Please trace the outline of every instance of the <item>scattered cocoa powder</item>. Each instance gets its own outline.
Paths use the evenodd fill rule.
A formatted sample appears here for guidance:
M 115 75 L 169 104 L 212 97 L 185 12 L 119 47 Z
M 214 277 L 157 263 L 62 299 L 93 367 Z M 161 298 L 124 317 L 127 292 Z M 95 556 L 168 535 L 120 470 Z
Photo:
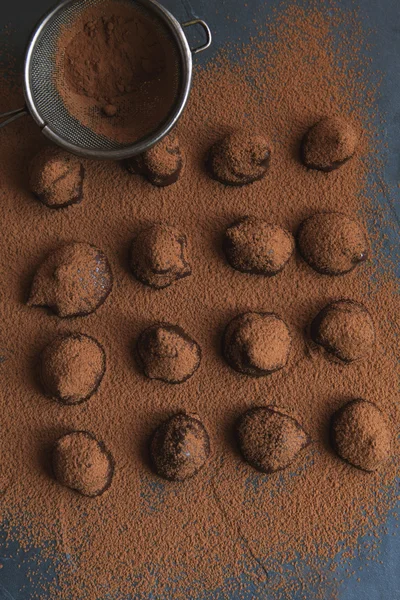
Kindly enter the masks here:
M 346 363 L 350 363 L 354 361 L 364 359 L 370 355 L 375 339 L 375 330 L 373 321 L 368 311 L 362 304 L 349 300 L 338 300 L 327 305 L 312 321 L 310 331 L 313 341 L 333 356 Z
M 57 440 L 54 446 L 52 456 L 52 464 L 55 477 L 59 483 L 88 497 L 95 497 L 101 495 L 111 484 L 113 473 L 113 460 L 103 443 L 99 442 L 90 433 L 83 431 L 75 431 L 64 435 Z
M 186 157 L 185 174 L 172 186 L 159 189 L 127 173 L 120 165 L 85 161 L 85 202 L 69 211 L 47 211 L 33 199 L 25 173 L 27 164 L 44 141 L 34 123 L 23 119 L 0 131 L 2 222 L 0 274 L 2 416 L 0 481 L 2 525 L 10 540 L 9 555 L 15 551 L 14 541 L 39 553 L 46 566 L 44 575 L 31 562 L 24 565 L 35 583 L 31 598 L 55 599 L 142 598 L 267 597 L 272 600 L 301 597 L 323 600 L 342 596 L 341 563 L 352 573 L 351 559 L 360 545 L 369 545 L 368 558 L 377 561 L 380 532 L 397 501 L 398 441 L 393 439 L 393 456 L 369 475 L 338 458 L 328 441 L 331 416 L 351 398 L 364 398 L 375 403 L 394 432 L 399 430 L 399 402 L 393 382 L 398 366 L 398 304 L 392 266 L 381 250 L 381 225 L 389 220 L 386 210 L 376 204 L 384 192 L 391 199 L 378 158 L 374 116 L 376 88 L 363 55 L 365 38 L 356 16 L 339 5 L 308 2 L 306 8 L 291 4 L 278 10 L 261 34 L 240 49 L 241 61 L 234 64 L 225 52 L 203 70 L 196 70 L 191 98 L 177 131 Z M 303 220 L 320 211 L 345 212 L 367 227 L 374 249 L 373 256 L 343 277 L 320 276 L 297 255 L 273 278 L 240 273 L 229 267 L 220 242 L 228 225 L 249 214 L 295 233 Z M 107 301 L 86 319 L 61 319 L 25 304 L 35 265 L 61 245 L 80 239 L 104 250 L 114 273 L 114 288 Z M 34 366 L 39 352 L 58 335 L 72 332 L 89 334 L 102 342 L 107 354 L 107 369 L 94 401 L 64 408 L 43 395 Z M 262 378 L 245 377 L 228 367 L 221 354 L 221 337 L 226 324 L 237 315 L 248 311 L 278 313 L 288 325 L 292 338 L 291 357 L 285 369 Z M 263 475 L 243 461 L 230 434 L 238 418 L 251 407 L 271 405 L 295 418 L 313 441 L 284 472 Z M 377 338 L 370 358 L 347 365 L 334 363 L 309 348 L 304 331 L 322 308 L 340 297 L 362 302 L 374 317 Z M 210 437 L 213 454 L 195 478 L 179 483 L 163 482 L 152 470 L 147 451 L 152 434 L 161 422 L 179 411 L 198 414 Z M 161 291 L 153 290 L 131 277 L 128 252 L 135 233 L 157 221 L 172 223 L 190 239 L 192 276 Z M 57 483 L 47 467 L 53 445 L 61 435 L 78 430 L 88 431 L 106 444 L 115 459 L 115 475 L 107 493 L 93 501 Z M 202 362 L 199 371 L 182 385 L 174 386 L 141 376 L 131 348 L 144 328 L 159 322 L 177 323 L 202 346 Z M 274 149 L 267 176 L 247 187 L 224 187 L 204 171 L 204 158 L 212 145 L 234 129 L 255 130 L 270 139 Z M 361 136 L 355 157 L 329 174 L 303 168 L 300 158 L 301 139 L 311 126 L 326 115 L 350 116 Z M 5 111 L 19 104 L 22 90 L 11 87 L 9 78 L 3 80 L 0 108 Z M 49 563 L 56 570 L 54 581 L 49 573 Z
M 372 472 L 381 467 L 390 458 L 392 445 L 392 436 L 384 417 L 379 408 L 372 402 L 356 399 L 346 404 L 333 415 L 331 426 L 331 435 L 333 446 L 341 458 L 353 465 L 365 471 Z
M 135 237 L 132 243 L 130 255 L 130 267 L 136 278 L 143 283 L 156 289 L 162 289 L 190 275 L 192 271 L 188 260 L 187 237 L 175 227 L 162 223 L 157 223 L 139 232 Z
M 186 414 L 177 414 L 161 424 L 155 431 L 151 440 L 150 450 L 152 462 L 157 473 L 164 478 L 174 481 L 183 481 L 192 477 L 203 467 L 210 454 L 210 442 L 208 434 L 202 423 L 198 419 Z
M 125 161 L 125 165 L 129 172 L 133 174 L 140 174 L 147 178 L 152 184 L 160 187 L 164 187 L 176 183 L 182 172 L 184 164 L 184 158 L 179 143 L 179 139 L 177 134 L 174 130 L 172 133 L 164 137 L 160 142 L 150 149 L 142 154 Z
M 117 0 L 104 0 L 87 7 L 67 26 L 61 27 L 56 54 L 55 86 L 68 112 L 81 123 L 96 133 L 123 144 L 131 144 L 158 129 L 167 118 L 179 93 L 180 81 L 180 60 L 176 42 L 158 17 L 153 16 L 136 3 L 129 3 Z
M 40 358 L 40 377 L 45 393 L 50 397 L 68 405 L 75 405 L 89 399 L 98 388 L 105 372 L 106 360 L 104 349 L 95 339 L 83 334 L 72 334 L 59 337 L 52 341 L 43 351 Z
M 307 446 L 311 441 L 300 425 L 295 419 L 276 410 L 264 407 L 257 407 L 249 410 L 241 417 L 237 426 L 237 433 L 240 450 L 245 460 L 260 472 L 271 473 L 282 470 L 291 465 L 301 450 Z
M 369 245 L 365 232 L 359 223 L 344 213 L 325 212 L 327 213 L 316 213 L 301 223 L 297 236 L 299 251 L 308 264 L 321 274 L 334 275 L 339 275 L 347 273 L 353 269 L 360 263 L 368 259 Z
M 54 147 L 46 147 L 35 155 L 29 165 L 29 171 L 30 187 L 35 196 L 44 204 L 50 208 L 58 209 L 82 202 L 83 195 L 84 168 L 81 161 L 71 154 Z
M 261 135 L 253 134 L 245 130 L 240 130 L 226 136 L 214 144 L 210 149 L 207 160 L 207 166 L 210 174 L 218 181 L 226 185 L 239 186 L 247 185 L 263 178 L 267 172 L 270 160 L 271 152 L 270 142 Z
M 358 136 L 351 123 L 347 120 L 337 116 L 335 117 L 326 117 L 311 127 L 304 137 L 302 143 L 302 158 L 304 163 L 307 167 L 327 172 L 334 170 L 342 165 L 354 155 L 358 141 Z

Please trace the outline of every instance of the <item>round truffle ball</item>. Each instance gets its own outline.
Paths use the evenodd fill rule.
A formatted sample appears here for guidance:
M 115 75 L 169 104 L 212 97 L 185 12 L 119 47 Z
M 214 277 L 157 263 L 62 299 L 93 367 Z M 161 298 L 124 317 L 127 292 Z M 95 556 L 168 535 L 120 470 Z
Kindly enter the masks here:
M 390 458 L 392 450 L 392 436 L 383 413 L 374 403 L 360 399 L 356 399 L 347 403 L 334 414 L 331 421 L 331 442 L 336 453 L 345 461 L 358 468 L 368 472 L 374 472 Z
M 283 270 L 294 250 L 294 240 L 292 235 L 284 229 L 276 225 L 271 224 L 261 219 L 246 217 L 229 226 L 225 233 L 223 245 L 228 262 L 235 269 L 242 272 L 260 275 L 272 276 Z
M 309 168 L 329 172 L 338 168 L 351 158 L 355 153 L 358 143 L 358 135 L 352 124 L 342 117 L 326 117 L 321 120 L 311 127 L 305 135 L 302 142 L 302 159 L 304 164 Z
M 237 427 L 237 437 L 240 451 L 245 461 L 259 471 L 266 473 L 271 473 L 282 470 L 291 465 L 301 450 L 310 443 L 310 439 L 301 426 L 295 419 L 271 407 L 257 407 L 249 410 L 240 417 Z
M 358 222 L 343 213 L 335 212 L 315 213 L 300 224 L 297 236 L 298 248 L 303 258 L 313 269 L 322 274 L 331 275 L 345 274 L 367 259 L 369 255 L 369 244 L 365 231 Z
M 165 187 L 177 182 L 182 172 L 184 164 L 184 160 L 182 152 L 180 148 L 178 135 L 175 131 L 166 136 L 157 144 L 142 154 L 127 160 L 125 164 L 129 172 L 133 174 L 140 174 L 147 178 L 149 182 L 158 187 Z
M 112 272 L 107 258 L 103 252 L 94 246 L 86 243 L 72 242 L 60 247 L 47 256 L 36 272 L 34 277 L 28 302 L 28 306 L 41 306 L 49 308 L 60 317 L 70 317 L 87 315 L 95 311 L 106 299 L 112 288 Z
M 209 436 L 203 424 L 198 418 L 185 414 L 176 414 L 164 422 L 155 430 L 150 443 L 150 454 L 153 466 L 158 475 L 166 479 L 174 481 L 183 481 L 194 476 L 204 465 L 210 454 L 210 443 Z
M 44 204 L 50 208 L 57 209 L 63 208 L 81 202 L 83 195 L 83 184 L 85 172 L 82 162 L 75 156 L 56 147 L 47 147 L 34 156 L 29 166 L 29 182 L 30 188 L 34 195 Z
M 40 378 L 46 395 L 66 405 L 76 405 L 88 400 L 97 390 L 104 375 L 106 364 L 106 357 L 103 347 L 92 337 L 79 333 L 60 336 L 53 341 L 42 351 L 40 363 Z
M 191 269 L 188 258 L 187 240 L 186 236 L 174 227 L 163 223 L 159 223 L 141 231 L 135 238 L 132 243 L 130 255 L 130 267 L 135 277 L 143 283 L 157 289 L 161 289 L 167 287 L 173 283 L 190 275 Z
M 270 374 L 283 368 L 287 363 L 291 345 L 291 338 L 289 330 L 283 320 L 273 313 L 263 313 L 249 312 L 235 317 L 226 327 L 223 338 L 223 353 L 226 360 L 231 367 L 240 373 L 256 377 Z
M 110 487 L 114 471 L 114 462 L 111 455 L 102 442 L 98 441 L 93 435 L 85 431 L 74 431 L 59 438 L 54 445 L 52 456 L 52 463 L 54 475 L 59 483 L 88 497 L 100 496 Z
M 244 131 L 237 131 L 226 136 L 221 140 L 215 143 L 210 149 L 207 160 L 207 168 L 211 176 L 222 184 L 233 186 L 241 186 L 249 184 L 261 179 L 266 175 L 269 166 L 271 154 L 271 146 L 268 140 L 261 135 L 251 134 Z
M 375 339 L 375 328 L 370 314 L 366 308 L 361 304 L 351 300 L 340 300 L 331 303 L 324 307 L 311 323 L 310 334 L 313 341 L 320 346 L 328 353 L 346 364 L 366 358 L 371 352 Z
M 189 379 L 199 367 L 201 359 L 201 350 L 199 345 L 178 326 L 165 323 L 159 323 L 151 326 L 143 331 L 140 335 L 137 342 L 137 357 L 144 374 L 149 378 L 160 380 L 167 383 L 176 384 L 181 383 Z

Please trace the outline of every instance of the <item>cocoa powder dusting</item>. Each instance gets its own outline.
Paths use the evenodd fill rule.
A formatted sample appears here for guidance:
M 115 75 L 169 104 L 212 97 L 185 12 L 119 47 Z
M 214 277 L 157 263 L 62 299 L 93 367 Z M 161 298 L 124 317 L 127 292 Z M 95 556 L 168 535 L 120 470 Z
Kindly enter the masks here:
M 176 45 L 170 33 L 157 17 L 153 17 L 136 4 L 117 0 L 104 0 L 84 10 L 67 25 L 61 27 L 56 54 L 55 86 L 70 114 L 81 123 L 96 133 L 123 144 L 132 144 L 159 128 L 168 116 L 178 95 L 180 82 L 179 74 L 180 60 Z
M 364 34 L 355 15 L 334 4 L 325 9 L 317 2 L 301 7 L 280 8 L 250 45 L 241 47 L 241 60 L 233 67 L 228 53 L 222 53 L 205 69 L 197 69 L 190 101 L 177 129 L 186 170 L 174 185 L 160 188 L 112 163 L 85 161 L 84 202 L 54 212 L 35 201 L 29 188 L 27 166 L 44 141 L 33 122 L 19 121 L 0 133 L 2 184 L 1 289 L 2 411 L 0 487 L 3 528 L 25 548 L 40 548 L 42 560 L 52 559 L 57 580 L 42 579 L 33 567 L 37 598 L 57 600 L 214 597 L 222 590 L 225 597 L 336 598 L 341 585 L 335 567 L 356 553 L 360 537 L 366 535 L 372 548 L 387 515 L 395 506 L 397 497 L 399 406 L 394 380 L 397 365 L 399 304 L 391 265 L 380 250 L 379 229 L 386 216 L 376 203 L 379 190 L 369 182 L 369 173 L 381 174 L 373 117 L 376 91 L 362 56 Z M 321 275 L 296 252 L 273 278 L 233 270 L 222 247 L 226 228 L 249 214 L 295 235 L 304 220 L 317 213 L 334 211 L 348 215 L 366 229 L 374 250 L 356 268 L 340 276 Z M 25 303 L 38 265 L 61 246 L 78 241 L 100 248 L 110 263 L 115 284 L 105 303 L 93 302 L 94 312 L 78 318 L 65 319 Z M 38 383 L 37 361 L 43 349 L 59 335 L 85 333 L 102 343 L 108 359 L 102 382 L 89 402 L 67 407 L 46 397 Z M 220 348 L 224 329 L 237 315 L 251 312 L 278 314 L 290 332 L 291 345 L 284 368 L 259 378 L 237 372 L 226 363 Z M 149 287 L 131 275 L 129 253 L 135 234 L 157 222 L 168 223 L 190 239 L 190 275 L 161 290 Z M 315 316 L 330 303 L 344 298 L 364 304 L 376 326 L 373 351 L 361 360 L 332 362 L 306 335 Z M 232 130 L 256 131 L 272 142 L 273 151 L 266 176 L 244 187 L 226 186 L 211 178 L 204 165 L 210 148 Z M 276 447 L 284 463 L 294 462 L 280 473 L 262 474 L 242 459 L 234 434 L 239 417 L 253 407 L 267 407 L 294 419 L 287 448 Z M 150 440 L 158 427 L 175 414 L 195 415 L 210 439 L 211 455 L 196 435 L 185 438 L 201 469 L 186 481 L 166 481 L 155 472 L 149 453 Z M 360 135 L 354 156 L 330 174 L 306 167 L 301 163 L 301 142 L 307 130 L 325 116 L 350 117 Z M 353 441 L 341 439 L 341 454 L 351 452 L 378 469 L 367 473 L 343 460 L 332 446 L 329 430 L 333 415 L 353 398 L 375 403 L 391 436 L 379 426 L 371 431 L 369 415 L 352 415 L 341 430 L 351 435 L 359 430 L 377 451 L 368 454 Z M 85 431 L 104 443 L 114 474 L 111 481 L 103 462 L 93 485 L 91 467 L 83 471 L 81 457 L 86 453 L 92 466 L 100 457 L 83 449 L 64 456 L 62 482 L 92 494 L 106 492 L 91 499 L 57 482 L 51 463 L 53 446 L 62 435 Z M 178 372 L 185 381 L 175 384 L 145 377 L 135 355 L 139 334 L 158 323 L 180 328 L 196 346 L 180 334 L 176 347 L 167 340 L 175 336 L 158 335 L 165 372 Z M 87 97 L 87 106 L 117 105 L 118 112 L 95 123 L 110 136 L 119 118 L 121 138 L 128 137 L 130 124 L 123 120 L 125 91 L 119 95 L 112 86 L 103 99 L 97 84 L 84 82 L 66 98 L 76 108 Z M 17 106 L 21 92 L 3 81 L 0 109 Z M 173 447 L 185 465 L 185 445 Z M 187 365 L 198 368 L 188 379 Z M 306 433 L 313 442 L 304 447 Z

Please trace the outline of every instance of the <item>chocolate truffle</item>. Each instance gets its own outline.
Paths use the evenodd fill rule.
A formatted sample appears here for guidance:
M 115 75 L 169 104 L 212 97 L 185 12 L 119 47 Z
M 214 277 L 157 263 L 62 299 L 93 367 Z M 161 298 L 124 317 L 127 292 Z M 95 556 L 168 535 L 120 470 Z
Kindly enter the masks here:
M 145 284 L 157 289 L 162 289 L 191 274 L 191 267 L 188 261 L 187 237 L 174 227 L 163 223 L 159 223 L 141 231 L 132 242 L 130 257 L 130 266 L 133 273 L 138 280 Z
M 41 306 L 50 308 L 54 313 L 61 317 L 85 316 L 93 312 L 107 299 L 112 287 L 112 272 L 107 258 L 103 252 L 94 246 L 86 243 L 73 242 L 64 245 L 49 254 L 39 267 L 34 277 L 28 302 L 28 306 Z
M 331 440 L 333 448 L 342 459 L 354 466 L 365 471 L 372 472 L 376 470 L 390 458 L 392 449 L 392 436 L 383 413 L 374 403 L 360 399 L 356 399 L 347 403 L 334 414 L 331 421 Z
M 351 300 L 340 300 L 331 303 L 324 307 L 311 323 L 310 332 L 312 340 L 330 354 L 345 363 L 361 360 L 369 355 L 373 346 L 375 338 L 374 324 L 368 310 L 361 304 Z
M 237 427 L 237 436 L 240 450 L 244 460 L 260 472 L 271 473 L 285 469 L 292 464 L 300 451 L 310 443 L 310 439 L 298 422 L 293 418 L 272 407 L 257 407 L 249 410 L 240 417 Z
M 203 424 L 198 418 L 182 413 L 173 416 L 164 422 L 155 430 L 150 443 L 150 454 L 153 466 L 158 475 L 166 479 L 174 481 L 183 481 L 194 476 L 204 465 L 210 454 L 210 443 L 208 434 Z
M 29 166 L 29 180 L 30 188 L 34 195 L 44 204 L 50 208 L 59 209 L 81 202 L 83 195 L 83 183 L 85 170 L 81 161 L 73 155 L 55 147 L 46 147 L 33 158 Z
M 322 274 L 331 275 L 338 275 L 346 273 L 352 270 L 360 263 L 368 259 L 369 251 L 369 245 L 365 231 L 358 222 L 343 213 L 335 212 L 323 212 L 314 214 L 301 223 L 297 235 L 298 248 L 303 258 L 313 269 Z
M 40 378 L 46 395 L 64 404 L 69 405 L 79 404 L 89 399 L 99 387 L 105 371 L 106 359 L 104 350 L 97 340 L 89 336 L 80 333 L 60 336 L 48 345 L 42 352 L 40 363 Z
M 227 260 L 234 269 L 246 273 L 271 276 L 280 273 L 288 261 L 294 250 L 294 240 L 292 235 L 284 229 L 276 225 L 271 224 L 264 220 L 251 217 L 245 217 L 228 227 L 225 233 L 223 245 Z
M 168 186 L 176 182 L 179 178 L 183 169 L 184 163 L 184 159 L 180 148 L 178 134 L 173 132 L 166 136 L 157 144 L 142 154 L 131 158 L 124 162 L 129 173 L 140 174 L 147 178 L 149 182 L 156 186 L 161 187 Z
M 165 323 L 157 323 L 144 330 L 140 335 L 137 342 L 137 357 L 144 374 L 151 379 L 157 379 L 167 383 L 175 384 L 184 382 L 192 376 L 199 367 L 201 358 L 201 350 L 199 345 L 192 339 L 178 326 Z
M 111 455 L 102 442 L 98 441 L 93 435 L 85 431 L 74 431 L 59 438 L 54 445 L 52 457 L 53 474 L 59 483 L 84 495 L 90 497 L 100 496 L 110 487 L 114 470 L 114 462 Z
M 287 326 L 282 319 L 272 313 L 263 313 L 249 312 L 235 317 L 226 327 L 223 338 L 223 353 L 226 360 L 231 367 L 240 373 L 252 376 L 264 376 L 279 370 L 285 366 L 288 360 L 291 344 L 291 337 Z
M 213 145 L 210 150 L 207 159 L 207 168 L 211 176 L 218 181 L 226 185 L 237 186 L 241 186 L 249 184 L 261 179 L 265 176 L 269 166 L 271 153 L 271 146 L 268 140 L 264 136 L 248 133 L 245 131 L 238 131 L 228 135 Z
M 303 138 L 302 145 L 302 158 L 303 162 L 307 167 L 327 172 L 337 169 L 354 155 L 358 142 L 358 136 L 353 126 L 345 119 L 341 117 L 325 117 L 310 128 Z

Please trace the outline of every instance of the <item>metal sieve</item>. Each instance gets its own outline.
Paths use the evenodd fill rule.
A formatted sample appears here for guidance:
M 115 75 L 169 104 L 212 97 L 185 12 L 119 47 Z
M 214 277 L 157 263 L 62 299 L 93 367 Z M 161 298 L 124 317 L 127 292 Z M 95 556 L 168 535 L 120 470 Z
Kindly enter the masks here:
M 169 33 L 176 44 L 180 61 L 180 78 L 178 95 L 175 103 L 166 119 L 157 130 L 131 144 L 123 144 L 96 133 L 81 123 L 69 112 L 55 86 L 55 57 L 58 39 L 62 27 L 71 23 L 85 10 L 89 7 L 101 4 L 105 0 L 64 0 L 42 19 L 36 28 L 29 42 L 24 62 L 24 85 L 25 107 L 20 109 L 1 114 L 0 118 L 6 118 L 0 125 L 0 129 L 21 116 L 30 114 L 47 138 L 69 152 L 88 158 L 121 160 L 141 153 L 153 146 L 169 133 L 181 116 L 189 96 L 192 79 L 192 54 L 197 54 L 210 46 L 212 39 L 209 27 L 202 19 L 196 19 L 180 24 L 172 14 L 155 0 L 116 0 L 133 5 L 159 21 Z M 205 30 L 206 38 L 204 45 L 191 49 L 183 29 L 193 25 L 199 25 Z

